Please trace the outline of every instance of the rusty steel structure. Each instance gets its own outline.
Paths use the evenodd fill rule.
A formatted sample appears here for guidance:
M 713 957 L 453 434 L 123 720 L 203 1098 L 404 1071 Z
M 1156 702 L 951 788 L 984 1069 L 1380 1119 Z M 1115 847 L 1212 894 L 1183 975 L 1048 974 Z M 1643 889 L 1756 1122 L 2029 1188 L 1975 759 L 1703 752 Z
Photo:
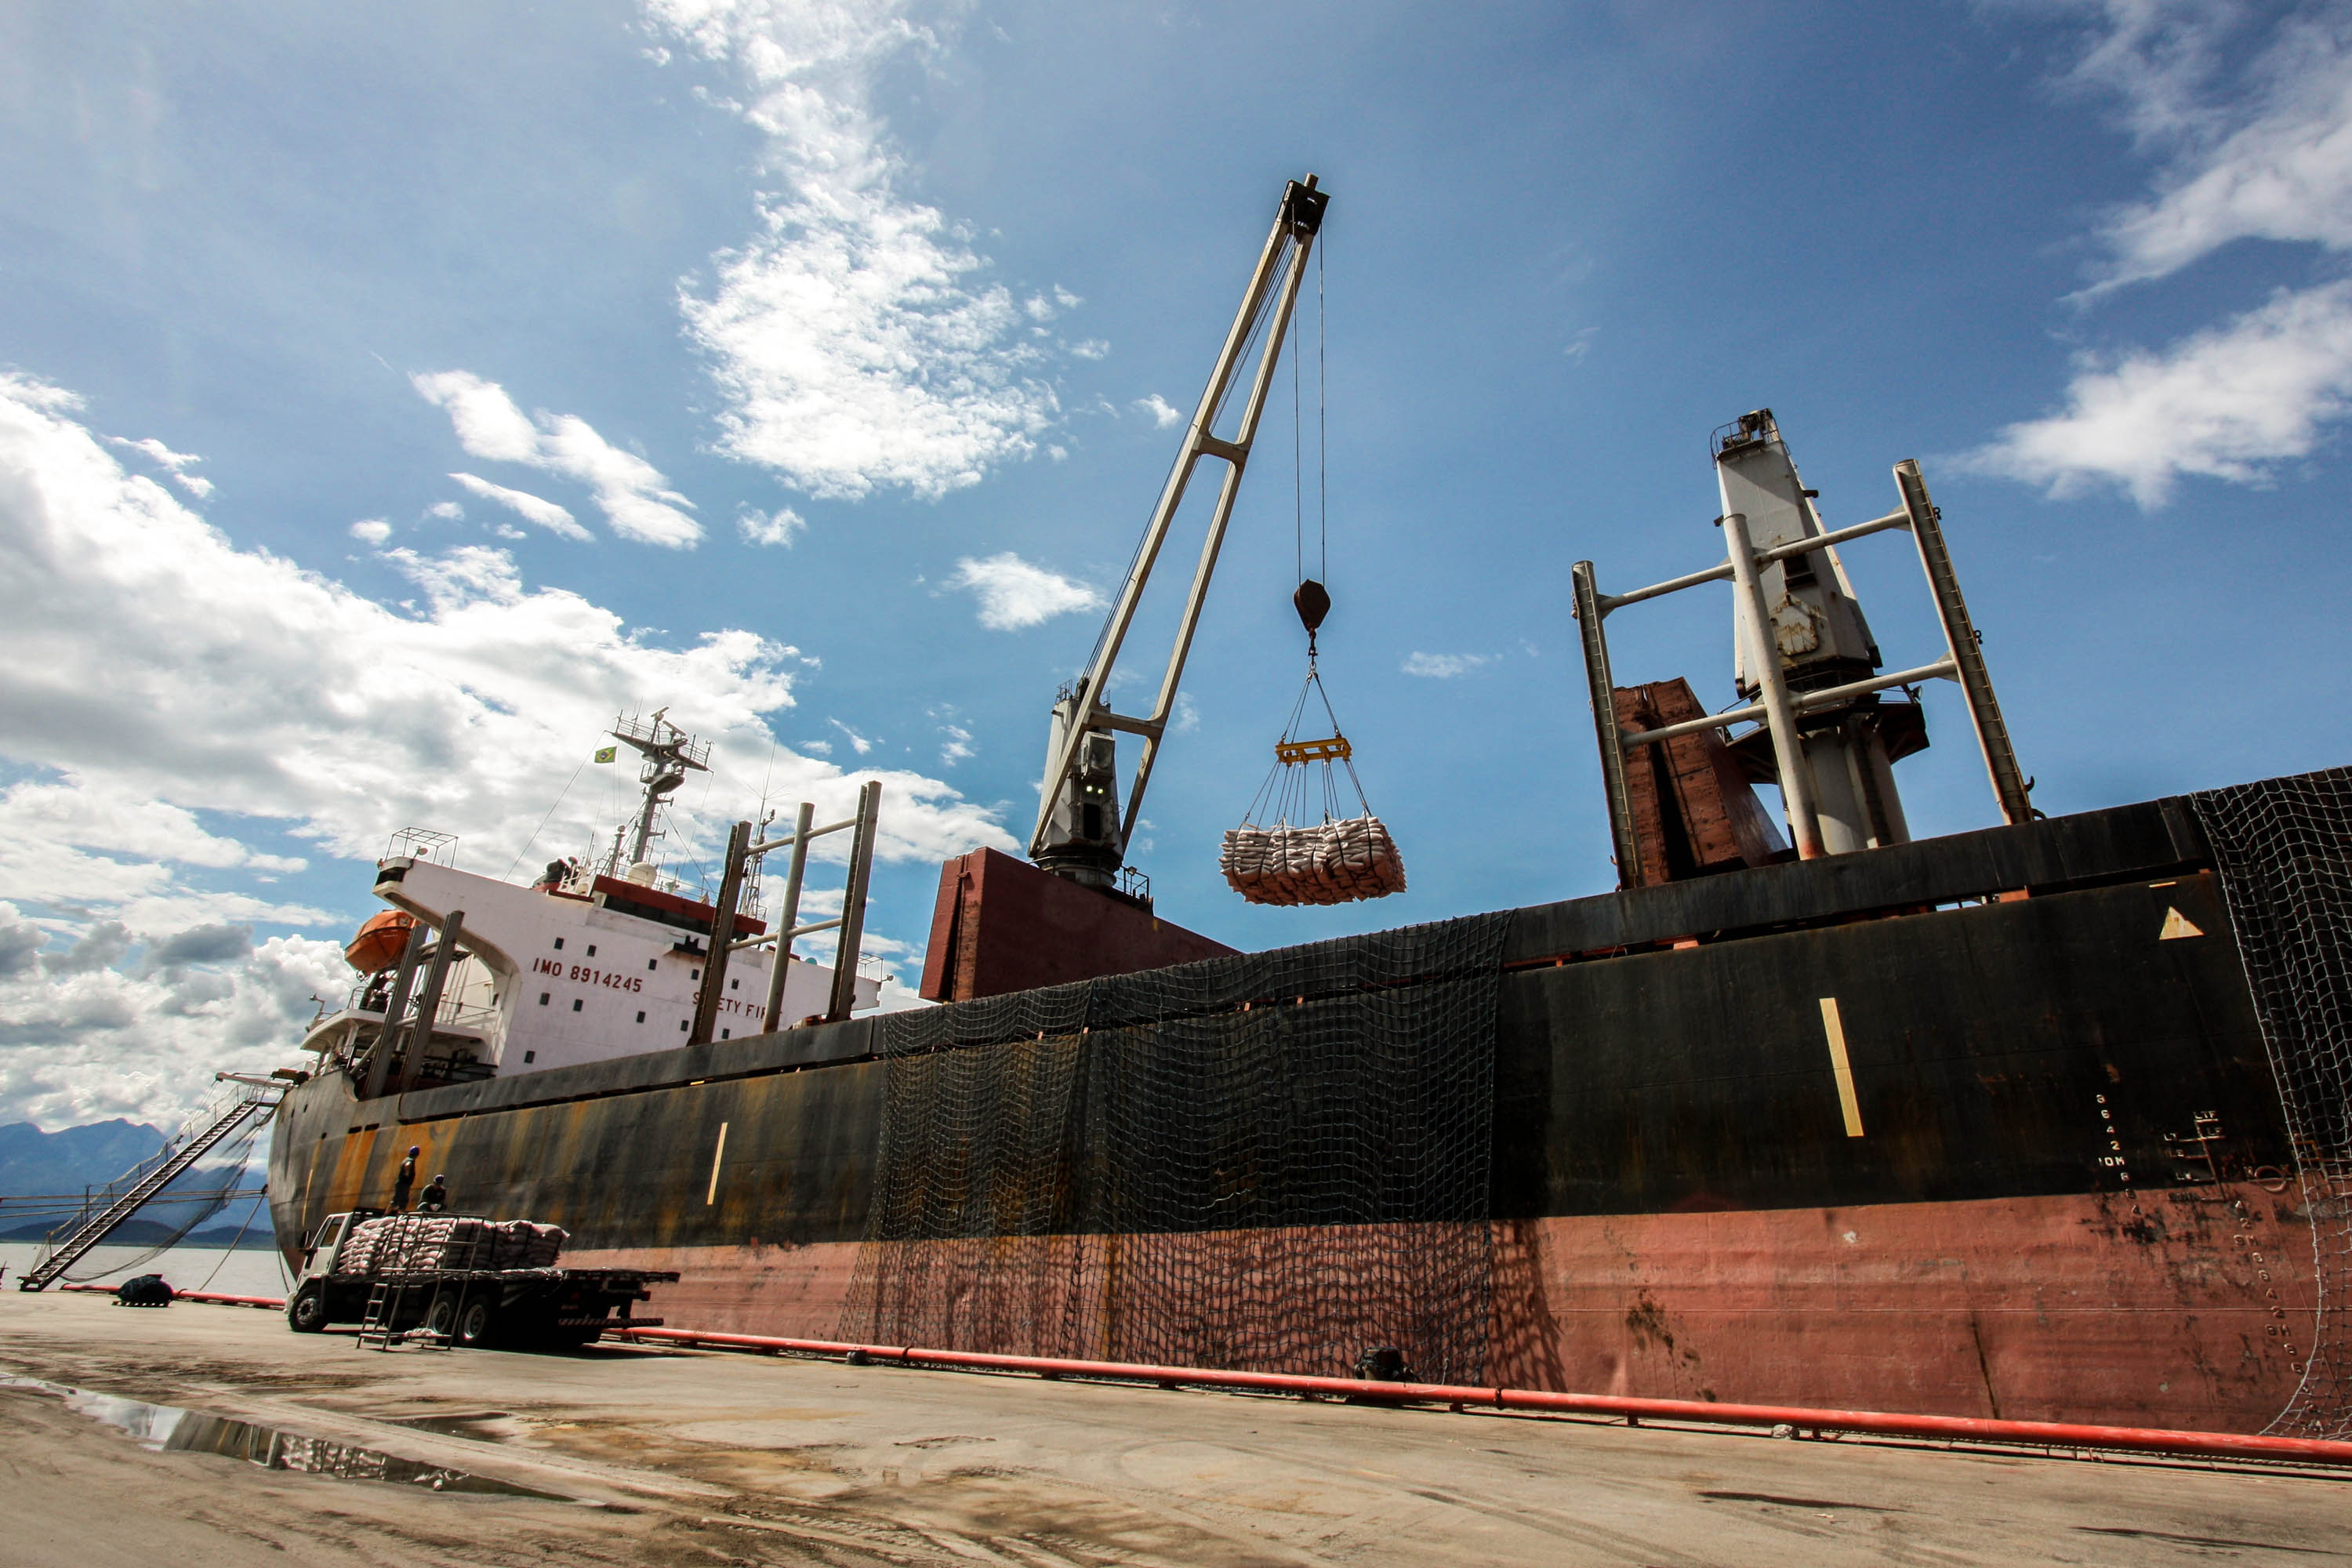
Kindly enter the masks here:
M 1621 888 L 1646 879 L 1626 770 L 1639 749 L 1752 722 L 1769 747 L 1757 775 L 1779 786 L 1795 852 L 1805 860 L 1904 842 L 1910 837 L 1892 771 L 1894 726 L 1916 732 L 1918 715 L 1883 705 L 1879 694 L 1943 679 L 1959 685 L 2003 821 L 2021 824 L 2031 817 L 2030 782 L 2021 772 L 1934 506 L 1915 460 L 1895 465 L 1899 507 L 1883 516 L 1833 531 L 1825 528 L 1768 407 L 1745 416 L 1717 434 L 1716 450 L 1726 560 L 1716 566 L 1624 593 L 1603 593 L 1589 560 L 1571 568 L 1572 610 L 1579 625 Z M 1734 584 L 1735 684 L 1748 705 L 1653 729 L 1625 731 L 1619 723 L 1604 619 L 1630 605 L 1722 580 Z M 1911 532 L 1938 615 L 1943 657 L 1888 674 L 1837 552 L 1842 544 L 1896 528 Z

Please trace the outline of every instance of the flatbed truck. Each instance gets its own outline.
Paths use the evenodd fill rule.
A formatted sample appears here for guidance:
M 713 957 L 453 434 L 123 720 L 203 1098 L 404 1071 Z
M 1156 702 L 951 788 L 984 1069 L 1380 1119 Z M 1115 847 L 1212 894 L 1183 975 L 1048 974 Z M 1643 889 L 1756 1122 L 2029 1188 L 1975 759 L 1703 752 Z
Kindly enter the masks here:
M 381 1333 L 387 1341 L 423 1340 L 471 1348 L 572 1349 L 593 1342 L 612 1329 L 660 1326 L 663 1319 L 630 1316 L 633 1304 L 649 1300 L 649 1286 L 678 1280 L 678 1273 L 626 1268 L 507 1268 L 371 1267 L 360 1271 L 338 1272 L 345 1247 L 361 1224 L 380 1216 L 382 1210 L 358 1209 L 328 1215 L 302 1251 L 301 1268 L 286 1308 L 289 1326 L 296 1332 L 319 1332 L 336 1323 L 360 1323 L 363 1336 Z

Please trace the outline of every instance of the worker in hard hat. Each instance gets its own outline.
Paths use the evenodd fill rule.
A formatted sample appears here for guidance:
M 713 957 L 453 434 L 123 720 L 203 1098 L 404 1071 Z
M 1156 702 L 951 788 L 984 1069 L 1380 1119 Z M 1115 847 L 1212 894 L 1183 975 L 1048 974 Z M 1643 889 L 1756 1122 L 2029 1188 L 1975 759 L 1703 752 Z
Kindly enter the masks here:
M 418 1213 L 438 1213 L 444 1210 L 447 1203 L 446 1174 L 435 1174 L 418 1196 L 417 1208 Z
M 402 1213 L 407 1211 L 417 1169 L 417 1163 L 421 1150 L 419 1146 L 411 1146 L 396 1173 L 393 1194 L 389 1206 L 389 1213 Z

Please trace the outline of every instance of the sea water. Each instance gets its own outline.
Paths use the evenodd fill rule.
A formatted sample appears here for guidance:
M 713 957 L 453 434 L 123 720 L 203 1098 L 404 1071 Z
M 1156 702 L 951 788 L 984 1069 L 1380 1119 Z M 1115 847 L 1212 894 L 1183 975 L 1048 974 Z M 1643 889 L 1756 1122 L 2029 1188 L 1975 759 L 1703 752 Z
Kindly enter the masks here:
M 158 1273 L 176 1290 L 207 1290 L 230 1294 L 284 1297 L 287 1279 L 275 1248 L 178 1247 L 142 1263 L 144 1247 L 100 1246 L 78 1261 L 67 1273 L 70 1280 L 89 1279 L 110 1285 L 138 1274 Z M 0 1242 L 0 1292 L 13 1294 L 23 1273 L 37 1260 L 41 1249 L 38 1243 Z

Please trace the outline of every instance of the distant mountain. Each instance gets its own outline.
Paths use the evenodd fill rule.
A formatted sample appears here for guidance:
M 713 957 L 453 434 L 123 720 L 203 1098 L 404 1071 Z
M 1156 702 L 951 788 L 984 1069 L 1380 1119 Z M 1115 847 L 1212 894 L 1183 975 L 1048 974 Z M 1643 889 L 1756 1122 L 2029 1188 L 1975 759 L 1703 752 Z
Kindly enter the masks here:
M 74 1194 L 114 1181 L 163 1147 L 166 1135 L 153 1127 L 118 1119 L 45 1133 L 30 1122 L 0 1126 L 0 1241 L 38 1241 L 70 1216 L 56 1203 L 23 1204 L 17 1199 L 41 1194 Z M 232 1185 L 258 1187 L 264 1175 L 257 1161 L 249 1163 L 241 1176 L 234 1164 L 202 1164 L 176 1178 L 170 1191 L 215 1190 Z M 150 1245 L 167 1237 L 172 1220 L 187 1218 L 190 1209 L 162 1203 L 124 1225 L 109 1240 L 131 1245 Z M 205 1245 L 226 1246 L 237 1225 L 260 1205 L 257 1200 L 233 1205 L 204 1221 L 201 1236 L 226 1226 L 225 1234 Z M 250 1229 L 266 1237 L 270 1227 L 264 1214 Z
M 210 1224 L 184 1238 L 180 1245 L 194 1247 L 268 1248 L 274 1245 L 274 1235 L 267 1214 L 257 1212 L 239 1240 L 239 1226 L 235 1217 L 226 1224 Z M 154 1220 L 133 1217 L 107 1237 L 106 1246 L 141 1247 L 156 1245 L 170 1239 L 171 1227 Z M 47 1238 L 50 1224 L 43 1222 L 0 1231 L 0 1242 L 37 1243 Z
M 28 1121 L 0 1126 L 0 1195 L 79 1193 L 84 1186 L 106 1184 L 162 1148 L 166 1135 L 154 1127 L 118 1119 L 46 1132 Z

